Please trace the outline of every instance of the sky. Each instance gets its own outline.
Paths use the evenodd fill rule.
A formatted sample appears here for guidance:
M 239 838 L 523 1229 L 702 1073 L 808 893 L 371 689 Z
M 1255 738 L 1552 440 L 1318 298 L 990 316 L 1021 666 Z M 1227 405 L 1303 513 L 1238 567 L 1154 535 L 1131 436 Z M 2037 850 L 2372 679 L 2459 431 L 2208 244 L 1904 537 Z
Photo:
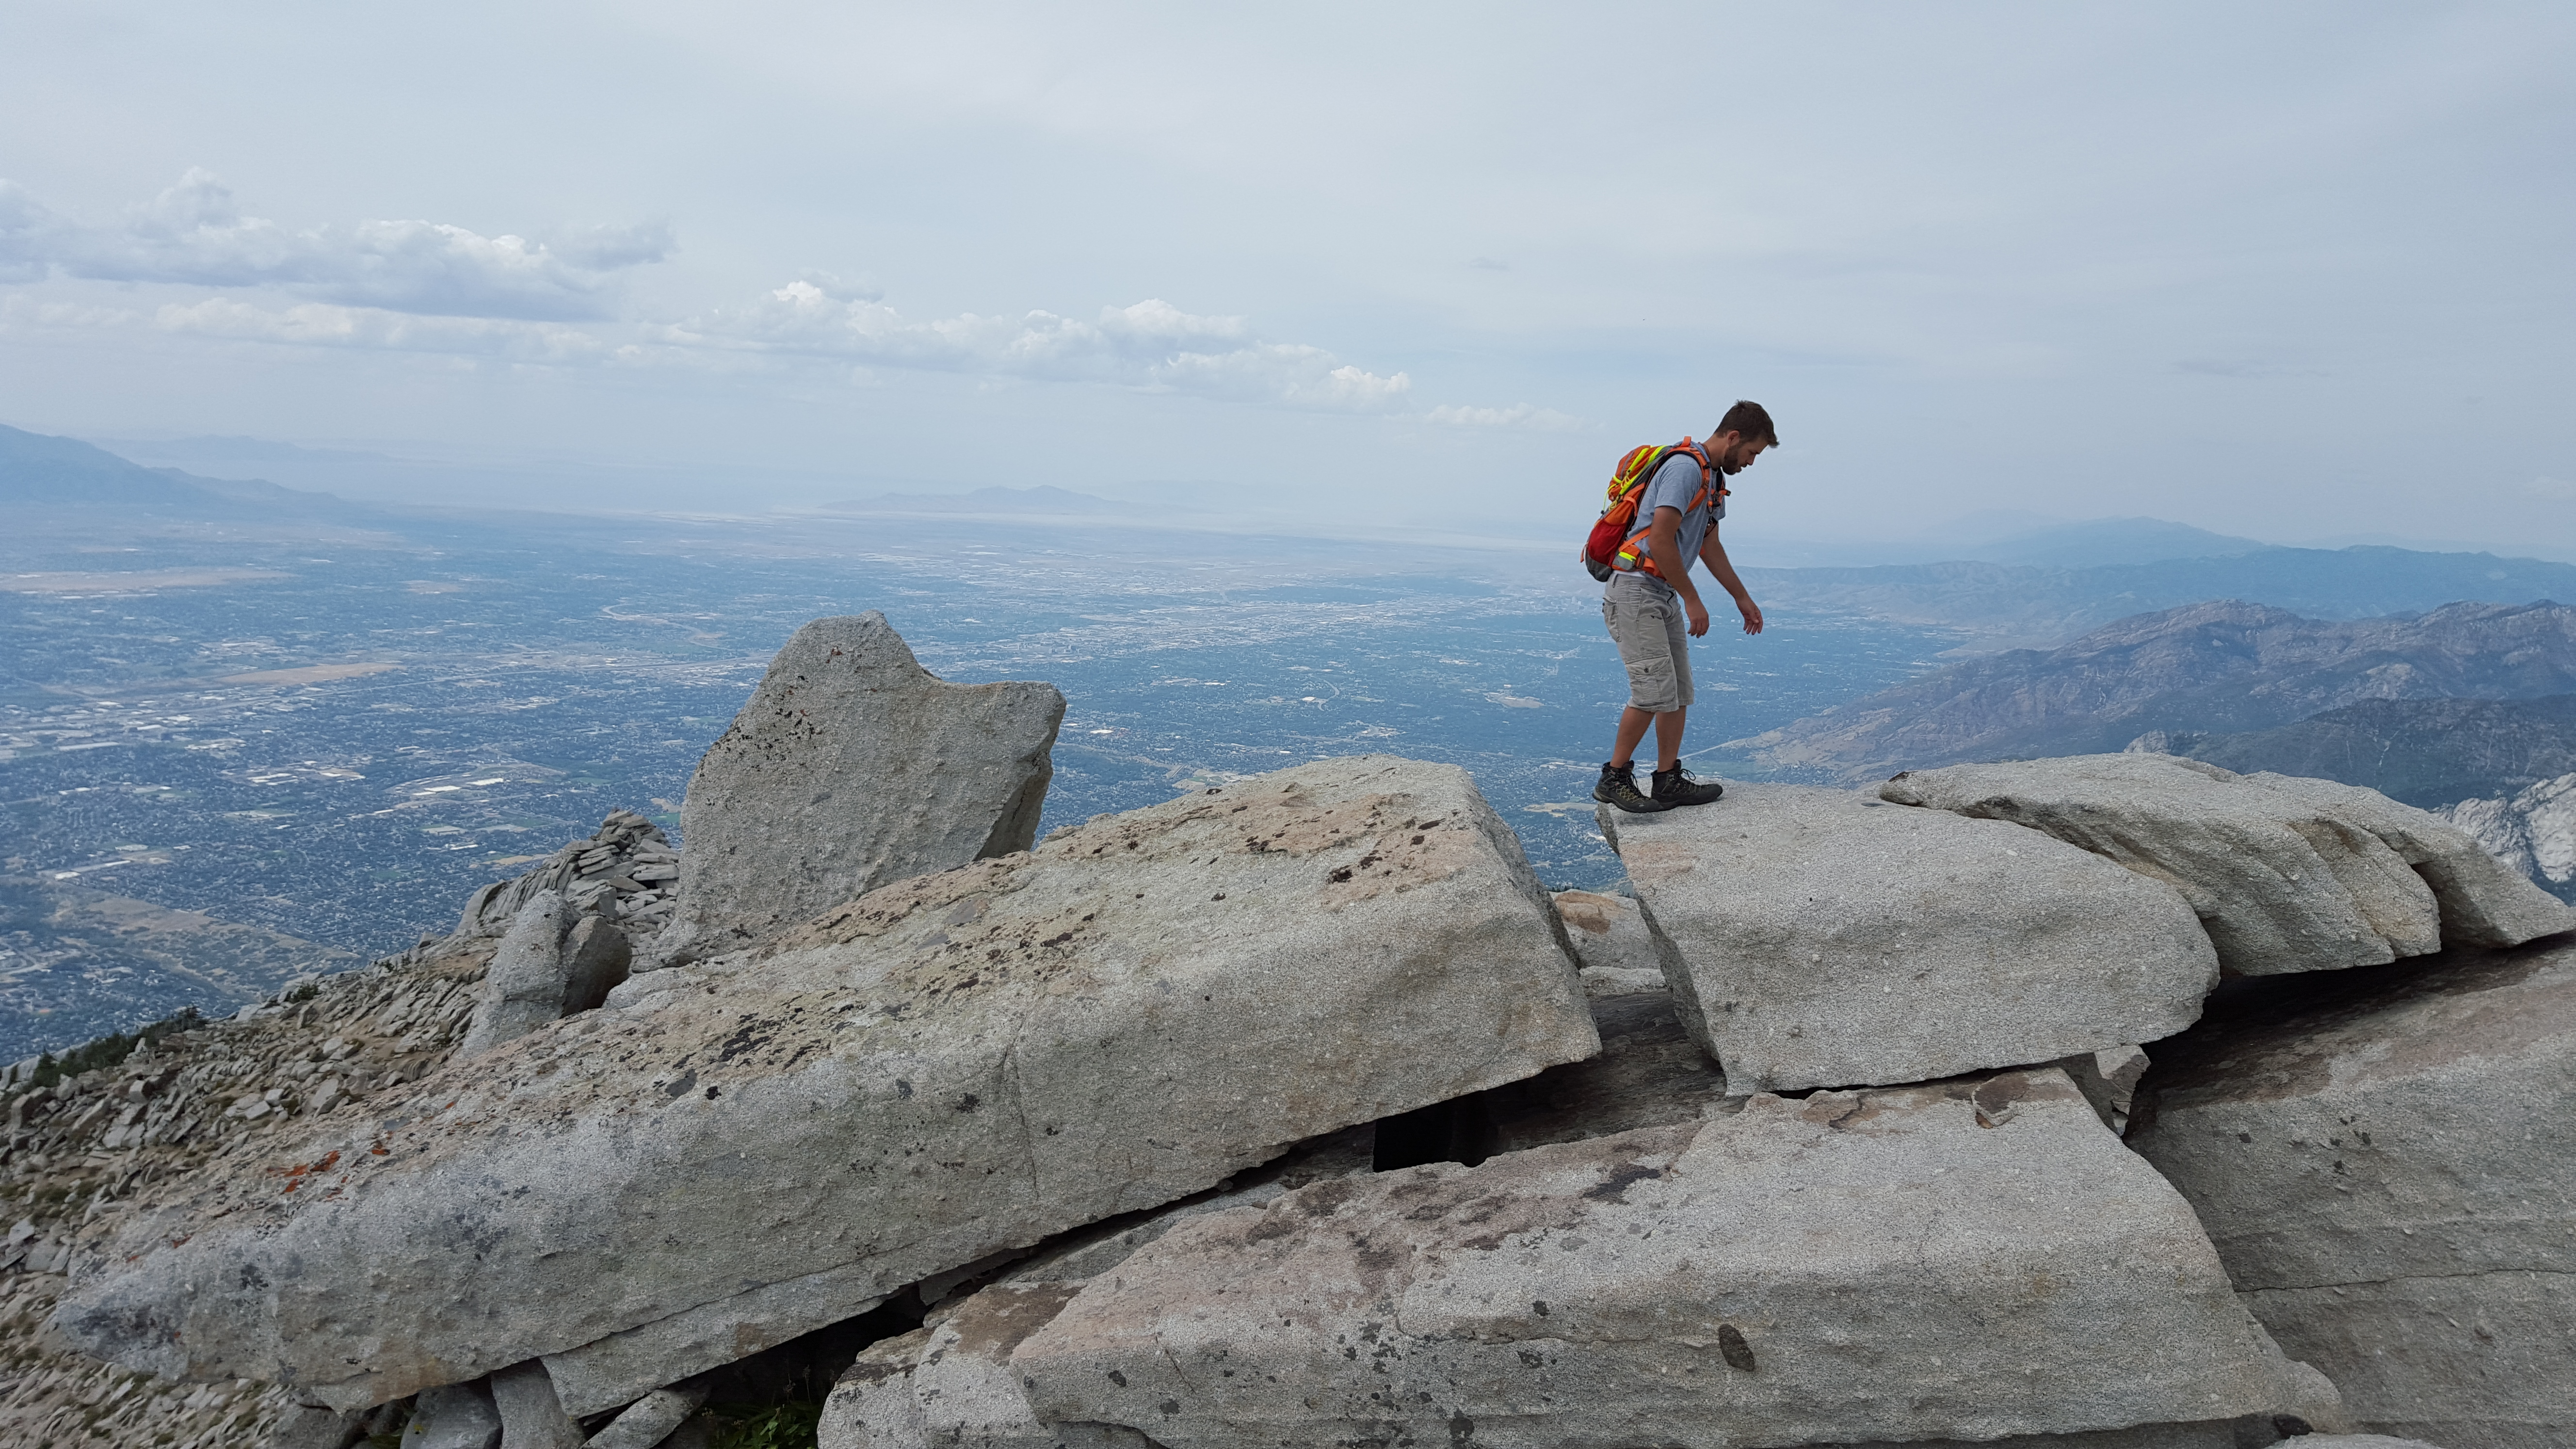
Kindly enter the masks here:
M 2336 3 L 1063 6 L 235 3 L 15 0 L 0 13 L 0 424 L 106 440 L 241 438 L 490 468 L 527 505 L 757 511 L 891 491 L 1047 484 L 1167 506 L 1577 541 L 1626 447 L 1703 433 L 1738 396 L 1770 407 L 1784 445 L 1737 481 L 1728 536 L 1748 564 L 1766 539 L 1889 541 L 1985 518 L 2155 516 L 2274 541 L 2401 540 L 2565 555 L 2576 550 L 2576 160 L 2576 6 Z

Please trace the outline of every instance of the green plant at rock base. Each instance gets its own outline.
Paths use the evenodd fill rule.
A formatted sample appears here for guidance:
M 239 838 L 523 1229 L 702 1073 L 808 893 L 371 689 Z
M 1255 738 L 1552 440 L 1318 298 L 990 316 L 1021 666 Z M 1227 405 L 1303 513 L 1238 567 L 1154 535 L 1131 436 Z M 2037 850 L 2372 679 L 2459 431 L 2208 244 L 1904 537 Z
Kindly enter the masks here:
M 822 1405 L 818 1402 L 793 1400 L 772 1406 L 734 1405 L 714 1405 L 707 1410 L 719 1422 L 713 1449 L 816 1449 Z
M 197 1029 L 206 1022 L 194 1006 L 131 1033 L 114 1033 L 58 1055 L 50 1053 L 42 1054 L 28 1081 L 12 1091 L 51 1086 L 66 1078 L 122 1063 L 138 1045 L 156 1043 L 168 1037 Z

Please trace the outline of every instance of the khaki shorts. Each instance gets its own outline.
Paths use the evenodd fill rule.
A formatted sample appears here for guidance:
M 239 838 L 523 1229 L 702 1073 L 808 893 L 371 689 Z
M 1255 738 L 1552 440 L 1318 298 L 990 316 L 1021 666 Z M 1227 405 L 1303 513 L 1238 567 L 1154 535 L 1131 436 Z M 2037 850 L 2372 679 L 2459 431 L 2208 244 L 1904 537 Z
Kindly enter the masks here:
M 1656 714 L 1685 709 L 1695 700 L 1688 654 L 1685 614 L 1677 595 L 1659 583 L 1635 574 L 1621 573 L 1608 584 L 1603 601 L 1603 618 L 1629 676 L 1632 708 Z

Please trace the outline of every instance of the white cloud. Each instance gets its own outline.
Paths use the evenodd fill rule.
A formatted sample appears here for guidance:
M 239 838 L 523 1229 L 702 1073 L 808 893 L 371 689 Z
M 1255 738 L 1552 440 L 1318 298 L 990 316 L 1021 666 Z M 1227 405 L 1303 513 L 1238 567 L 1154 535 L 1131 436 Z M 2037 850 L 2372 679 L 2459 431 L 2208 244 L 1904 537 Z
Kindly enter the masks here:
M 911 322 L 871 292 L 830 286 L 827 279 L 807 278 L 770 292 L 748 308 L 721 312 L 655 332 L 667 346 L 823 357 L 872 365 L 1056 381 L 1078 381 L 1334 410 L 1373 411 L 1394 407 L 1412 388 L 1407 374 L 1380 375 L 1349 364 L 1319 346 L 1261 341 L 1243 318 L 1190 314 L 1158 299 L 1104 309 L 1090 322 L 1035 310 L 1018 319 L 971 314 Z
M 1447 426 L 1567 430 L 1581 420 L 1530 404 L 1403 411 L 1414 385 L 1406 372 L 1374 373 L 1316 345 L 1262 339 L 1243 316 L 1192 314 L 1159 299 L 1105 308 L 1089 320 L 1043 312 L 912 320 L 885 303 L 875 283 L 814 270 L 739 307 L 668 325 L 609 316 L 608 274 L 669 255 L 670 234 L 660 226 L 589 228 L 542 243 L 417 221 L 367 222 L 343 230 L 296 232 L 240 213 L 229 190 L 207 173 L 196 171 L 112 228 L 89 227 L 47 208 L 14 184 L 0 180 L 0 282 L 36 282 L 52 276 L 268 292 L 270 299 L 221 295 L 168 304 L 149 314 L 9 299 L 0 324 L 62 328 L 151 326 L 163 332 L 295 346 L 422 352 L 560 365 L 616 363 L 754 373 L 814 364 L 946 372 L 997 379 L 1085 383 L 1312 410 L 1384 414 Z M 275 305 L 277 292 L 312 299 Z
M 295 345 L 456 353 L 553 364 L 606 361 L 619 349 L 582 328 L 559 324 L 503 319 L 411 315 L 382 309 L 306 303 L 273 312 L 228 298 L 211 298 L 195 304 L 163 306 L 153 320 L 164 331 Z
M 1447 405 L 1433 407 L 1419 415 L 1424 420 L 1438 425 L 1486 428 L 1521 428 L 1546 431 L 1579 431 L 1589 426 L 1584 420 L 1556 410 L 1523 403 L 1506 408 Z
M 141 320 L 139 314 L 127 309 L 97 307 L 65 302 L 48 302 L 20 296 L 0 297 L 0 332 L 16 328 L 69 329 L 93 329 L 131 326 Z
M 231 191 L 209 172 L 194 169 L 152 201 L 129 209 L 120 226 L 91 226 L 53 211 L 14 183 L 0 181 L 0 282 L 34 282 L 58 271 L 77 278 L 235 288 L 277 287 L 325 301 L 422 315 L 555 320 L 607 316 L 606 290 L 615 271 L 664 259 L 675 249 L 667 226 L 598 227 L 565 235 L 552 245 L 513 235 L 487 237 L 461 227 L 416 220 L 365 220 L 350 227 L 295 231 L 263 218 L 242 216 Z

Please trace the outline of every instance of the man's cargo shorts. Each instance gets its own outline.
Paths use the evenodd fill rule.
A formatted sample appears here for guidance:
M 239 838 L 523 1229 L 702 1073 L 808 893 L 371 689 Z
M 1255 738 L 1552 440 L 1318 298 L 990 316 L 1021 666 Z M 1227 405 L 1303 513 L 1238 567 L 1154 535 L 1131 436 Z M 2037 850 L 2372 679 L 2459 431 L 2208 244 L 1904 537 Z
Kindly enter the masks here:
M 1687 708 L 1694 700 L 1684 610 L 1677 595 L 1661 583 L 1644 576 L 1622 572 L 1608 584 L 1603 601 L 1603 618 L 1629 676 L 1632 708 L 1659 714 Z

